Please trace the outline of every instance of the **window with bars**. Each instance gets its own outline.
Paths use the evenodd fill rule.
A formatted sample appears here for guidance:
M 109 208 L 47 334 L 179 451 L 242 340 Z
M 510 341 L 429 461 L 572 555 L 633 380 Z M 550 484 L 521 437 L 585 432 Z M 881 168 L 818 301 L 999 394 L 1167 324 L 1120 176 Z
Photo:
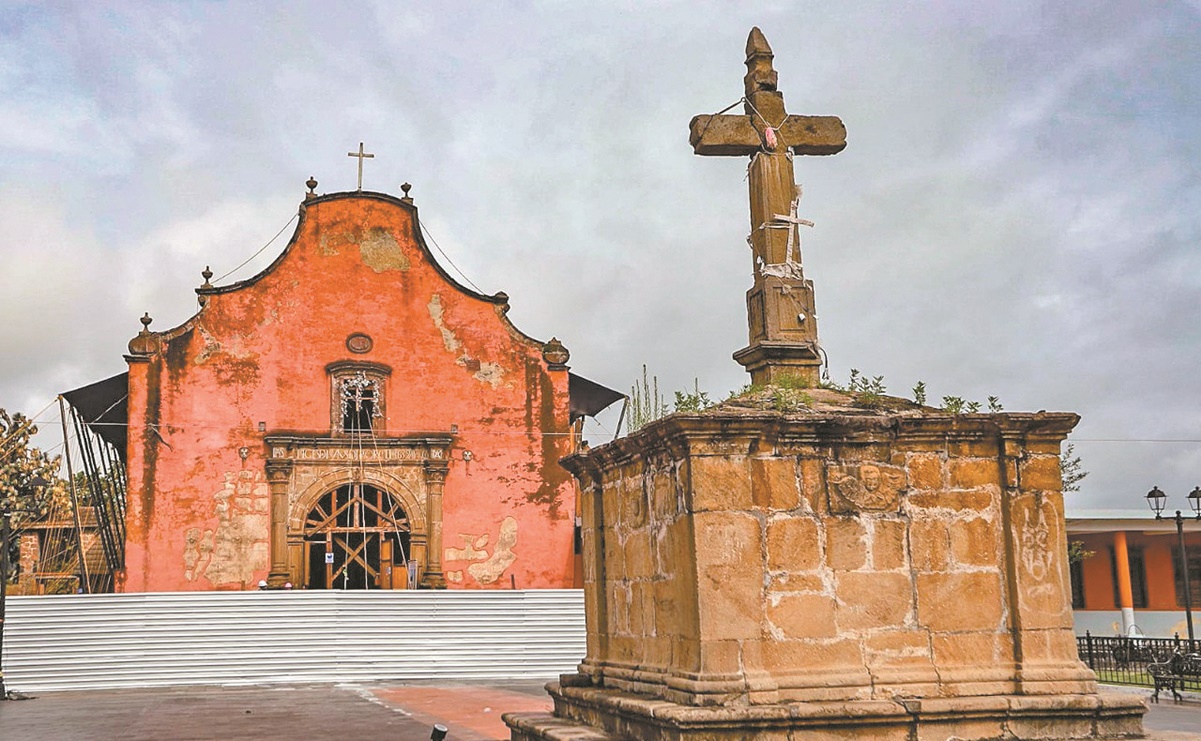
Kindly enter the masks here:
M 1082 561 L 1074 561 L 1070 563 L 1070 576 L 1072 607 L 1075 609 L 1081 609 L 1085 607 L 1084 592 L 1084 573 Z
M 390 373 L 390 368 L 379 364 L 349 361 L 330 364 L 326 369 L 331 379 L 331 425 L 334 435 L 377 435 L 383 433 L 385 425 L 386 380 Z
M 1192 604 L 1195 608 L 1201 598 L 1201 547 L 1194 545 L 1186 544 L 1186 551 L 1188 562 L 1188 570 Z M 1172 546 L 1172 560 L 1177 604 L 1183 608 L 1185 602 L 1184 577 L 1181 568 L 1179 546 Z
M 360 372 L 351 376 L 340 379 L 339 392 L 340 415 L 342 420 L 341 430 L 346 433 L 371 433 L 375 428 L 375 422 L 381 413 L 377 402 L 380 397 L 380 385 L 378 380 L 367 377 L 365 373 Z

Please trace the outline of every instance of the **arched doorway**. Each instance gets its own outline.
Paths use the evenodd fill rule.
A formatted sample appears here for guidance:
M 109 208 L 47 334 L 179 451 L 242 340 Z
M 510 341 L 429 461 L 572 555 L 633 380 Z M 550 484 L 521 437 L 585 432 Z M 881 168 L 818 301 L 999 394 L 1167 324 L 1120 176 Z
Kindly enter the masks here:
M 395 589 L 409 587 L 410 527 L 407 516 L 399 501 L 383 489 L 364 483 L 350 483 L 329 491 L 319 497 L 306 515 L 303 526 L 306 572 L 305 585 L 310 589 Z

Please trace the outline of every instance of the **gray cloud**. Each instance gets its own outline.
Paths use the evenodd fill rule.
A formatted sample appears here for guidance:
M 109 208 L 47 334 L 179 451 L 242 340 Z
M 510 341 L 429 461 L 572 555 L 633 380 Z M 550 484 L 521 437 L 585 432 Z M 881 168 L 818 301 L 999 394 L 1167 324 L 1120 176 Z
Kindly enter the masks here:
M 362 140 L 377 157 L 367 164 L 366 187 L 394 192 L 407 180 L 438 243 L 482 290 L 509 292 L 517 325 L 536 336 L 563 338 L 578 372 L 625 389 L 645 362 L 669 391 L 698 381 L 716 397 L 746 381 L 729 354 L 745 344 L 744 293 L 750 282 L 744 161 L 693 157 L 686 141 L 691 116 L 720 109 L 740 97 L 745 32 L 758 23 L 774 46 L 782 89 L 793 112 L 840 114 L 849 126 L 849 149 L 836 157 L 798 159 L 803 214 L 818 224 L 804 235 L 805 271 L 816 281 L 821 333 L 836 378 L 854 368 L 884 376 L 894 394 L 926 380 L 932 395 L 999 396 L 1010 409 L 1071 409 L 1083 414 L 1078 447 L 1092 473 L 1072 503 L 1079 507 L 1131 507 L 1151 483 L 1181 494 L 1197 483 L 1201 443 L 1085 442 L 1103 439 L 1198 439 L 1198 344 L 1201 111 L 1201 17 L 1195 4 L 884 3 L 758 6 L 667 2 L 651 4 L 317 4 L 90 4 L 64 8 L 11 2 L 0 22 L 0 225 L 2 340 L 0 406 L 37 412 L 58 391 L 119 371 L 125 343 L 148 310 L 162 329 L 191 315 L 200 270 L 209 263 L 220 276 L 254 252 L 292 216 L 309 174 L 328 192 L 354 188 L 355 164 L 344 156 Z M 286 235 L 234 279 L 263 266 L 282 248 Z

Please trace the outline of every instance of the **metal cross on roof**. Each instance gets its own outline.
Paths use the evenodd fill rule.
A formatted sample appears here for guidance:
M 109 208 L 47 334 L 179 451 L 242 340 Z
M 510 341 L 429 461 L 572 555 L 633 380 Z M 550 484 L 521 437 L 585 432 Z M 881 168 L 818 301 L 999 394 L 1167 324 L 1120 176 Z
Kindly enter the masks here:
M 369 153 L 365 153 L 364 148 L 364 143 L 361 141 L 358 152 L 351 152 L 347 154 L 349 156 L 358 158 L 358 181 L 357 190 L 362 191 L 363 166 L 363 160 L 366 158 L 373 158 L 375 154 Z

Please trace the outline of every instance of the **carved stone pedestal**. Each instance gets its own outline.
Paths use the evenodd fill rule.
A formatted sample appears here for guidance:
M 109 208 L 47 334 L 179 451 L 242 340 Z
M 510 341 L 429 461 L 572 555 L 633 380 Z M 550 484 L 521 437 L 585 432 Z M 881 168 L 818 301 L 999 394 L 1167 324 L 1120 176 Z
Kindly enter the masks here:
M 1071 612 L 1059 465 L 1059 444 L 1079 419 L 1068 413 L 951 415 L 890 398 L 868 399 L 814 388 L 793 414 L 770 411 L 773 401 L 731 403 L 695 416 L 672 415 L 630 436 L 564 460 L 581 483 L 588 649 L 578 673 L 551 687 L 555 717 L 507 716 L 514 739 L 565 738 L 565 726 L 586 725 L 598 733 L 642 739 L 774 739 L 807 738 L 960 739 L 1124 737 L 1140 733 L 1143 707 L 1137 697 L 1098 695 L 1094 674 L 1077 659 Z

